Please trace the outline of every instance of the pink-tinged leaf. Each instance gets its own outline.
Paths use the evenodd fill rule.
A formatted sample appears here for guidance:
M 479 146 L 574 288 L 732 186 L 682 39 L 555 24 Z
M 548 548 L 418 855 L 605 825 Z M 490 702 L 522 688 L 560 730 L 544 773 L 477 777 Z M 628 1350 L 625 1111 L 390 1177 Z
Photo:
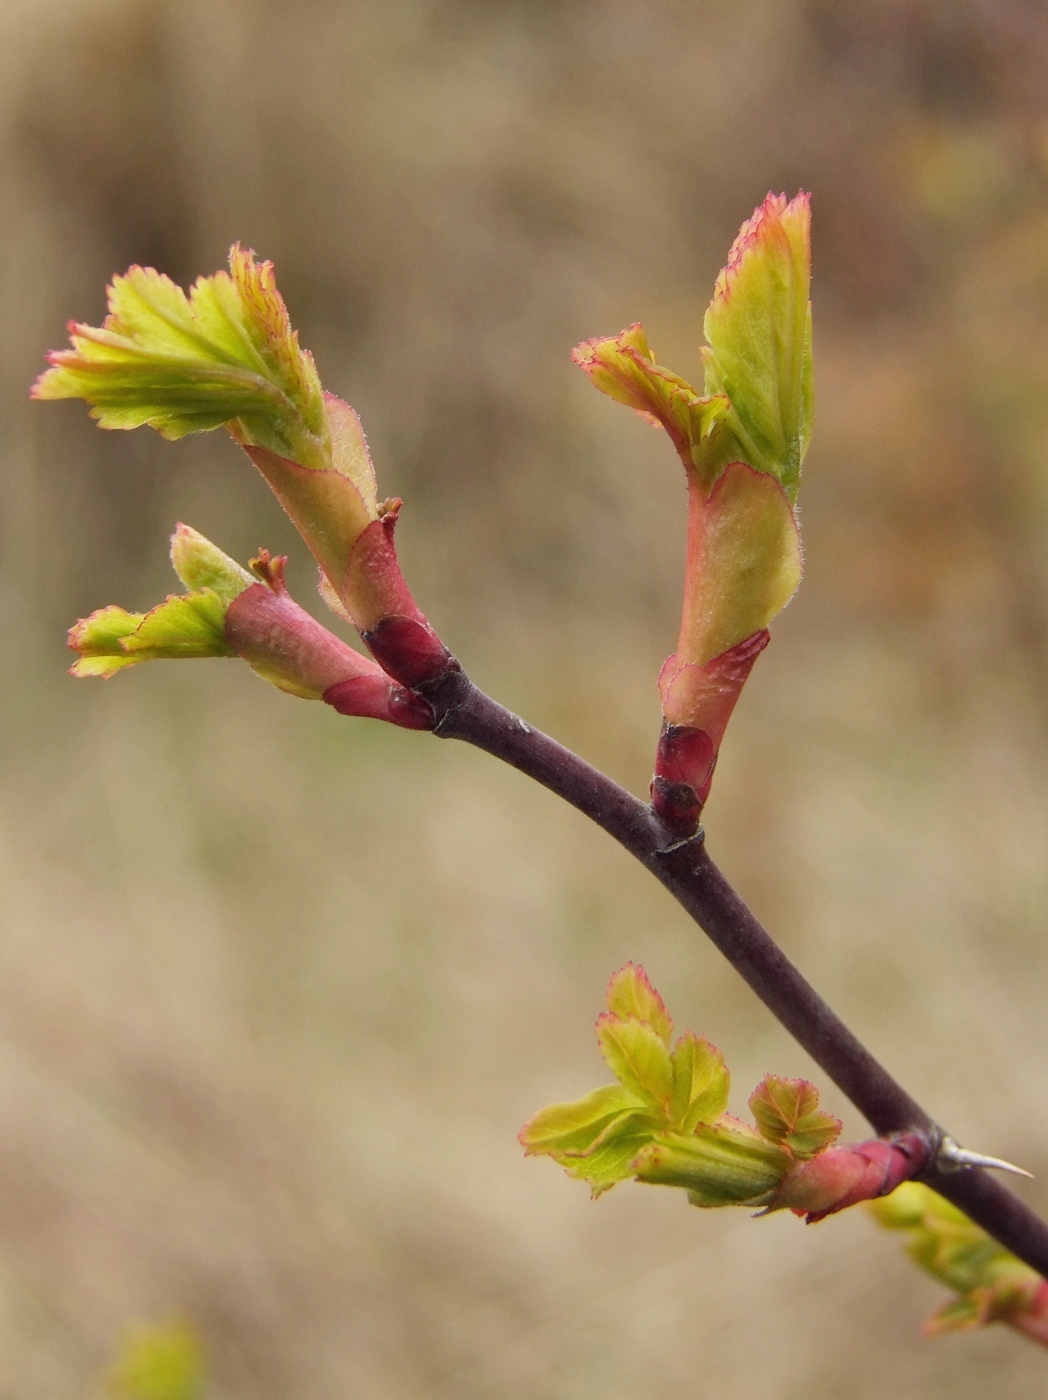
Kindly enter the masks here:
M 245 450 L 302 536 L 320 567 L 340 597 L 345 601 L 346 579 L 353 550 L 364 532 L 375 522 L 357 488 L 349 478 L 331 467 L 322 470 L 302 465 L 262 447 L 244 443 Z M 356 624 L 359 607 L 351 600 L 345 604 Z
M 606 992 L 606 1003 L 609 1013 L 623 1020 L 635 1018 L 650 1025 L 668 1048 L 673 1034 L 673 1023 L 659 994 L 652 985 L 643 967 L 629 962 L 611 977 Z
M 734 1131 L 728 1127 L 700 1125 L 693 1134 L 663 1134 L 639 1153 L 632 1166 L 637 1179 L 647 1184 L 676 1186 L 687 1190 L 691 1203 L 703 1207 L 718 1207 L 731 1205 L 764 1206 L 772 1198 L 789 1165 L 789 1154 L 753 1135 Z
M 770 194 L 741 229 L 718 281 L 704 324 L 709 347 L 704 353 L 707 395 L 727 395 L 732 405 L 725 424 L 738 441 L 742 459 L 780 479 L 792 503 L 811 433 L 812 405 L 811 307 L 808 297 L 810 274 L 810 196 L 801 193 L 792 201 Z
M 86 656 L 98 656 L 121 655 L 123 651 L 122 642 L 134 633 L 145 617 L 145 613 L 131 613 L 115 605 L 110 605 L 92 613 L 88 618 L 79 620 L 68 632 L 68 646 Z
M 602 1086 L 576 1101 L 548 1106 L 538 1111 L 524 1126 L 518 1135 L 527 1155 L 576 1156 L 587 1152 L 595 1145 L 609 1126 L 645 1107 L 644 1101 L 619 1084 Z
M 377 482 L 373 464 L 359 417 L 351 406 L 333 394 L 325 392 L 323 398 L 331 445 L 331 462 L 333 469 L 351 481 L 360 496 L 368 521 L 378 519 L 382 513 L 378 497 Z
M 797 1158 L 812 1157 L 829 1147 L 839 1137 L 842 1127 L 840 1120 L 818 1108 L 819 1098 L 818 1089 L 808 1081 L 767 1075 L 750 1096 L 749 1105 L 760 1132 L 767 1140 L 788 1147 Z
M 79 657 L 70 668 L 70 674 L 78 679 L 93 678 L 108 680 L 126 667 L 133 665 L 146 658 L 126 655 L 92 655 Z
M 642 325 L 636 323 L 617 336 L 590 339 L 577 346 L 572 353 L 573 360 L 585 372 L 596 387 L 613 399 L 633 409 L 649 422 L 665 429 L 687 468 L 696 470 L 707 486 L 711 485 L 716 468 L 714 464 L 714 431 L 729 410 L 727 398 L 701 396 L 683 379 L 654 362 Z
M 673 1078 L 670 1110 L 673 1127 L 682 1133 L 692 1132 L 699 1124 L 712 1124 L 726 1111 L 730 1086 L 730 1077 L 721 1052 L 706 1039 L 689 1031 L 679 1038 L 671 1054 L 672 1074 Z
M 601 1052 L 609 1068 L 624 1087 L 637 1094 L 653 1108 L 663 1112 L 668 1110 L 672 1086 L 672 1069 L 668 1048 L 659 1034 L 652 1026 L 635 1018 L 623 1020 L 608 1013 L 602 1013 L 597 1022 L 597 1034 Z

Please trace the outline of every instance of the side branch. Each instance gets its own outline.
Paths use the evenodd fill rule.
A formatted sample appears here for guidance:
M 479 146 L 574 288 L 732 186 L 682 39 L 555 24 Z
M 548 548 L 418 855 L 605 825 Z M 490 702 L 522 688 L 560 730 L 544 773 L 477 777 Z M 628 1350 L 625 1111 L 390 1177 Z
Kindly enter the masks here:
M 1026 1263 L 1048 1278 L 1048 1224 L 1014 1195 L 979 1168 L 946 1169 L 937 1154 L 946 1134 L 841 1020 L 777 945 L 708 856 L 701 836 L 678 842 L 647 806 L 594 767 L 478 690 L 461 671 L 452 671 L 423 689 L 437 717 L 436 735 L 463 740 L 499 758 L 541 783 L 601 826 L 646 867 L 694 919 L 773 1014 L 882 1136 L 915 1132 L 929 1145 L 930 1163 L 920 1177 Z

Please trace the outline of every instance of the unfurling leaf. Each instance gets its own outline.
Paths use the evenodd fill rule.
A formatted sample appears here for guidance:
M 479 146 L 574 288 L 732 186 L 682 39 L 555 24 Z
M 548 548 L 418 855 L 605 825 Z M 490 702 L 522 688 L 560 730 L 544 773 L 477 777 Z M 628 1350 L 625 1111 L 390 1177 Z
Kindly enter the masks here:
M 518 1136 L 528 1155 L 552 1155 L 558 1160 L 567 1155 L 574 1157 L 589 1151 L 610 1125 L 621 1121 L 624 1117 L 646 1109 L 646 1101 L 623 1086 L 617 1084 L 600 1087 L 576 1102 L 548 1106 L 538 1111 L 521 1130 Z
M 258 263 L 252 252 L 233 245 L 229 271 L 198 279 L 187 294 L 168 277 L 151 268 L 134 267 L 114 278 L 108 292 L 109 315 L 99 329 L 78 323 L 71 326 L 72 349 L 51 354 L 51 366 L 34 385 L 34 396 L 41 399 L 84 398 L 102 427 L 126 429 L 148 424 L 170 440 L 233 423 L 236 435 L 317 468 L 330 465 L 329 433 L 319 380 L 311 357 L 300 348 L 268 262 Z
M 695 472 L 707 491 L 727 459 L 717 452 L 724 435 L 716 431 L 731 407 L 725 395 L 700 396 L 686 381 L 655 362 L 642 326 L 637 323 L 616 336 L 590 339 L 577 346 L 572 353 L 573 360 L 587 374 L 594 386 L 616 401 L 630 407 L 651 424 L 664 427 L 686 468 Z
M 842 1129 L 841 1121 L 818 1108 L 819 1096 L 817 1088 L 807 1080 L 767 1075 L 750 1096 L 749 1106 L 761 1135 L 769 1141 L 789 1148 L 797 1159 L 812 1157 L 829 1147 L 837 1140 Z
M 770 194 L 740 230 L 719 279 L 703 325 L 710 346 L 704 351 L 706 395 L 725 395 L 731 403 L 725 424 L 738 442 L 734 456 L 778 478 L 792 503 L 796 497 L 801 465 L 810 440 L 813 408 L 810 283 L 810 203 L 808 194 L 799 194 L 792 200 Z
M 801 551 L 794 506 L 812 421 L 809 199 L 804 193 L 791 200 L 770 194 L 739 231 L 705 317 L 704 392 L 655 361 L 642 326 L 635 324 L 616 336 L 592 339 L 576 347 L 573 357 L 600 390 L 666 430 L 687 470 L 689 497 L 688 543 L 681 626 L 677 648 L 660 677 L 664 722 L 652 788 L 652 806 L 666 828 L 680 840 L 694 834 L 707 796 L 725 727 L 754 661 L 768 639 L 767 626 L 793 595 L 801 579 Z
M 170 557 L 175 573 L 188 591 L 210 590 L 228 603 L 258 580 L 253 574 L 233 560 L 199 532 L 179 522 L 170 540 Z
M 147 613 L 131 613 L 112 605 L 79 622 L 69 633 L 69 645 L 80 654 L 71 671 L 78 677 L 107 677 L 145 660 L 216 656 L 241 658 L 262 678 L 295 697 L 324 701 L 343 714 L 382 719 L 406 728 L 432 729 L 434 713 L 426 700 L 394 683 L 376 663 L 358 653 L 304 611 L 287 593 L 283 576 L 284 559 L 272 559 L 264 550 L 252 563 L 253 573 L 243 568 L 196 531 L 180 524 L 172 538 L 171 558 L 180 579 L 195 591 L 173 596 Z

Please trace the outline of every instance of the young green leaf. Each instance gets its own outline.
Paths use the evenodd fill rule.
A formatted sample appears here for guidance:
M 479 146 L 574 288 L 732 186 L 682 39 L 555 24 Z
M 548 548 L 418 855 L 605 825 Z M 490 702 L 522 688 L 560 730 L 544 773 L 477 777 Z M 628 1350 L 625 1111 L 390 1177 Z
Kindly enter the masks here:
M 647 1108 L 646 1101 L 620 1084 L 600 1087 L 577 1101 L 549 1106 L 538 1111 L 521 1129 L 518 1137 L 527 1155 L 550 1155 L 559 1161 L 565 1155 L 577 1156 L 590 1150 L 610 1125 Z
M 236 655 L 225 636 L 225 615 L 227 604 L 212 590 L 206 589 L 189 595 L 175 595 L 145 614 L 133 614 L 114 606 L 103 608 L 77 623 L 69 633 L 69 646 L 81 656 L 71 669 L 74 676 L 107 678 L 129 665 L 153 659 L 193 658 Z
M 252 253 L 235 244 L 230 254 L 230 272 L 199 278 L 187 294 L 169 278 L 151 268 L 134 267 L 114 279 L 108 291 L 109 314 L 101 327 L 71 325 L 71 349 L 50 354 L 51 367 L 38 380 L 32 393 L 39 399 L 84 398 L 92 407 L 92 414 L 104 428 L 129 429 L 148 423 L 169 440 L 228 424 L 239 438 L 291 457 L 305 465 L 322 468 L 330 465 L 330 438 L 319 380 L 311 356 L 300 348 L 268 262 L 258 263 Z
M 673 1073 L 668 1049 L 662 1038 L 651 1025 L 634 1017 L 623 1020 L 609 1013 L 602 1013 L 597 1022 L 597 1034 L 601 1052 L 610 1070 L 628 1090 L 640 1096 L 650 1107 L 665 1112 L 668 1108 L 672 1087 Z
M 170 557 L 175 572 L 188 592 L 210 590 L 228 603 L 257 581 L 256 577 L 222 551 L 199 532 L 179 522 L 170 540 Z
M 606 1005 L 610 1014 L 624 1020 L 633 1017 L 650 1025 L 668 1048 L 672 1037 L 673 1024 L 660 995 L 653 987 L 643 968 L 629 962 L 611 977 L 606 992 Z
M 810 283 L 810 199 L 803 192 L 791 200 L 770 194 L 741 229 L 718 280 L 703 326 L 710 346 L 704 351 L 706 395 L 726 395 L 732 404 L 725 423 L 737 441 L 739 458 L 779 479 L 791 502 L 795 500 L 802 464 L 810 439 L 813 406 Z
M 730 1075 L 720 1052 L 706 1039 L 688 1030 L 676 1043 L 671 1054 L 672 1086 L 670 1112 L 673 1126 L 683 1133 L 693 1132 L 699 1124 L 712 1124 L 727 1110 L 730 1082 Z

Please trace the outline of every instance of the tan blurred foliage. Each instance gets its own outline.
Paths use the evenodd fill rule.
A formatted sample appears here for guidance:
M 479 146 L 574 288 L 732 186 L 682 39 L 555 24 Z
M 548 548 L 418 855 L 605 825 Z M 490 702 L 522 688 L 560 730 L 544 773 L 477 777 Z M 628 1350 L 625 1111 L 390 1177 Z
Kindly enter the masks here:
M 712 849 L 825 994 L 961 1139 L 1048 1175 L 1048 940 L 1048 12 L 1039 0 L 297 0 L 3 0 L 0 10 L 4 473 L 0 568 L 4 629 L 0 943 L 0 1394 L 30 1400 L 95 1393 L 116 1339 L 137 1321 L 179 1312 L 200 1329 L 222 1400 L 650 1400 L 687 1396 L 1020 1400 L 1043 1390 L 1043 1357 L 1005 1333 L 922 1343 L 916 1325 L 941 1297 L 859 1213 L 818 1226 L 689 1210 L 678 1194 L 625 1186 L 597 1204 L 547 1163 L 524 1161 L 513 1134 L 537 1105 L 589 1087 L 598 1064 L 590 1028 L 611 970 L 639 958 L 675 1009 L 725 1049 L 741 1096 L 762 1072 L 808 1073 L 809 1065 L 659 889 L 583 821 L 482 756 L 281 697 L 227 662 L 157 667 L 101 686 L 67 681 L 64 627 L 100 603 L 151 604 L 168 588 L 164 540 L 180 517 L 242 556 L 260 544 L 293 550 L 292 586 L 311 596 L 312 572 L 266 492 L 227 442 L 99 433 L 79 405 L 28 405 L 25 390 L 70 316 L 97 321 L 107 276 L 139 260 L 184 279 L 216 268 L 235 237 L 275 260 L 282 288 L 327 383 L 361 410 L 386 491 L 403 495 L 402 558 L 421 603 L 482 684 L 642 792 L 657 730 L 656 669 L 673 644 L 683 535 L 683 482 L 666 442 L 592 391 L 567 359 L 572 343 L 642 318 L 663 362 L 694 374 L 702 310 L 734 229 L 769 188 L 814 190 L 818 417 L 803 496 L 808 573 L 733 722 L 707 818 Z

